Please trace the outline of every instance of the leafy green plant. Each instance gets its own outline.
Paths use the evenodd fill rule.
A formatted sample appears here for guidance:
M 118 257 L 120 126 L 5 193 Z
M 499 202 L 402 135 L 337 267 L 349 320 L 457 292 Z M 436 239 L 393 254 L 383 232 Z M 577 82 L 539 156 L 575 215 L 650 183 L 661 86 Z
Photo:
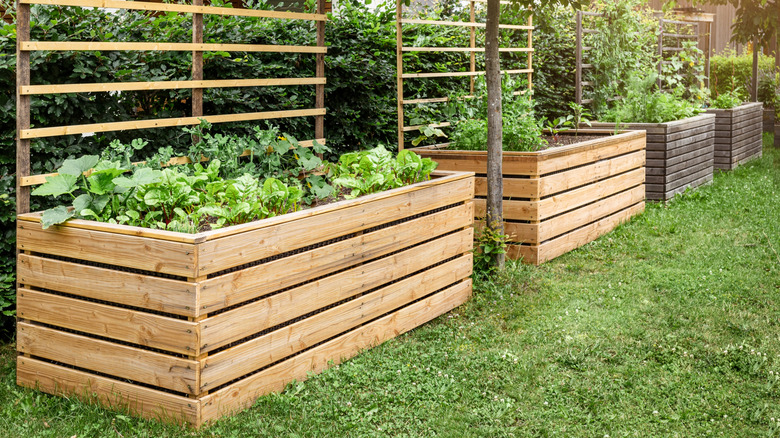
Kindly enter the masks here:
M 375 148 L 363 151 L 343 154 L 338 162 L 329 167 L 329 174 L 335 187 L 349 189 L 350 193 L 346 198 L 353 198 L 427 180 L 438 165 L 429 158 L 422 158 L 410 150 L 402 150 L 396 158 L 380 144 Z
M 582 105 L 574 102 L 570 102 L 569 105 L 573 112 L 572 119 L 573 126 L 575 131 L 575 137 L 577 137 L 579 132 L 580 126 L 585 123 L 588 127 L 592 126 L 589 118 L 594 116 Z
M 434 127 L 430 125 L 423 125 L 419 127 L 420 135 L 412 141 L 412 146 L 418 146 L 422 142 L 429 139 L 434 138 L 447 137 L 447 135 L 439 128 Z
M 703 111 L 701 107 L 690 102 L 682 97 L 679 89 L 673 93 L 664 93 L 656 89 L 656 81 L 657 75 L 653 73 L 647 73 L 642 77 L 636 75 L 629 78 L 628 85 L 624 98 L 617 101 L 615 107 L 606 112 L 602 118 L 603 120 L 613 122 L 640 123 L 660 123 L 692 117 Z
M 662 71 L 661 77 L 664 88 L 675 90 L 680 89 L 684 90 L 681 96 L 694 102 L 702 102 L 706 100 L 710 93 L 708 89 L 703 85 L 706 78 L 705 71 L 704 52 L 698 48 L 698 41 L 683 41 L 681 49 L 665 60 L 661 67 Z
M 551 120 L 542 119 L 543 124 L 552 137 L 554 143 L 557 143 L 560 139 L 560 133 L 568 130 L 572 128 L 572 121 L 574 117 L 573 115 L 568 115 L 555 118 Z
M 495 266 L 494 259 L 498 254 L 505 254 L 509 237 L 508 235 L 502 234 L 490 227 L 482 227 L 476 231 L 475 237 L 474 260 L 474 275 L 480 278 L 485 278 L 497 271 L 497 267 Z
M 728 109 L 733 108 L 742 104 L 745 100 L 743 96 L 739 92 L 735 90 L 736 91 L 728 91 L 723 93 L 719 95 L 714 99 L 712 101 L 710 105 L 712 108 L 723 109 Z

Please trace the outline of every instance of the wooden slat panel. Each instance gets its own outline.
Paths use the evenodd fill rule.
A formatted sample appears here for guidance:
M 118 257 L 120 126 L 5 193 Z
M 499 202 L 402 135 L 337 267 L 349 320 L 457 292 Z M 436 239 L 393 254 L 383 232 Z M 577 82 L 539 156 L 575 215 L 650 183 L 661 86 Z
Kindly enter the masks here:
M 456 256 L 458 248 L 445 248 L 444 252 L 429 245 L 420 245 L 393 255 L 374 261 L 280 293 L 220 314 L 204 321 L 201 336 L 203 351 L 207 352 L 231 342 L 280 324 L 355 295 L 380 286 L 394 279 L 400 278 L 436 263 L 440 260 Z
M 481 76 L 485 74 L 484 70 L 474 72 L 440 72 L 418 73 L 403 73 L 401 77 L 405 79 L 410 78 L 429 78 L 452 77 L 468 77 Z M 512 70 L 502 70 L 500 74 L 520 74 L 533 73 L 534 69 L 516 69 Z
M 22 254 L 19 254 L 17 266 L 17 277 L 19 282 L 29 286 L 55 290 L 85 297 L 185 316 L 197 316 L 196 284 L 156 277 L 101 268 Z
M 667 134 L 671 134 L 703 126 L 714 125 L 715 121 L 715 115 L 706 113 L 693 117 L 666 123 L 667 127 Z
M 206 396 L 201 399 L 203 420 L 209 420 L 250 406 L 259 396 L 282 390 L 287 383 L 294 379 L 301 380 L 306 379 L 310 373 L 318 373 L 330 366 L 354 356 L 364 349 L 378 345 L 385 341 L 415 328 L 458 306 L 467 300 L 471 294 L 471 280 L 468 279 L 428 298 L 350 332 L 299 355 Z
M 401 52 L 467 52 L 480 53 L 485 52 L 485 48 L 475 47 L 477 48 L 467 47 L 403 47 Z M 533 52 L 534 48 L 499 48 L 499 52 L 503 53 L 522 52 Z
M 666 190 L 669 191 L 682 186 L 690 184 L 690 182 L 694 181 L 708 174 L 713 174 L 714 157 L 706 161 L 695 165 L 683 171 L 678 172 L 673 178 L 667 177 L 666 186 Z
M 281 118 L 303 117 L 325 115 L 325 109 L 318 109 L 289 110 L 220 115 L 209 115 L 197 117 L 186 117 L 129 121 L 52 127 L 29 129 L 21 131 L 21 138 L 39 138 L 55 136 L 114 131 L 195 125 L 200 124 L 202 119 L 212 123 L 220 123 L 263 120 Z
M 425 20 L 421 19 L 403 19 L 399 22 L 403 24 L 423 24 L 428 25 L 451 26 L 456 26 L 480 28 L 485 28 L 486 24 L 484 23 L 479 23 L 460 21 Z M 500 29 L 530 30 L 534 30 L 534 26 L 513 25 L 499 24 Z
M 676 149 L 682 148 L 694 144 L 705 144 L 714 143 L 714 131 L 710 130 L 706 130 L 705 132 L 694 134 L 693 133 L 698 131 L 688 131 L 692 135 L 673 141 L 669 141 L 666 143 L 667 157 L 675 156 L 677 154 Z
M 582 145 L 582 149 L 572 149 L 566 154 L 557 155 L 546 157 L 539 164 L 539 173 L 546 174 L 563 170 L 573 167 L 592 163 L 609 158 L 645 149 L 646 142 L 644 137 L 641 133 L 633 132 L 636 137 L 626 140 L 614 138 L 610 138 Z
M 183 4 L 137 1 L 111 0 L 19 0 L 23 4 L 30 4 L 53 5 L 121 9 L 189 13 L 194 13 L 229 16 L 239 16 L 265 18 L 290 19 L 317 21 L 327 21 L 326 14 L 303 13 L 280 11 L 258 10 L 238 8 L 203 6 L 195 6 Z
M 542 220 L 569 210 L 606 197 L 626 189 L 644 183 L 645 170 L 640 167 L 631 171 L 614 176 L 595 183 L 586 185 L 574 190 L 566 192 L 541 200 L 538 205 L 539 217 Z
M 453 175 L 453 179 L 443 178 L 439 181 L 431 181 L 388 191 L 347 202 L 317 208 L 242 226 L 232 227 L 227 236 L 211 240 L 199 245 L 199 275 L 205 275 L 235 266 L 307 246 L 441 207 L 470 200 L 473 196 L 474 178 L 462 175 Z
M 540 178 L 512 178 L 504 176 L 503 181 L 503 191 L 505 197 L 524 198 L 540 198 L 539 185 Z M 487 194 L 487 179 L 484 177 L 477 177 L 475 187 L 475 196 L 480 196 L 485 197 Z
M 714 151 L 714 139 L 710 137 L 678 147 L 674 149 L 666 151 L 666 159 L 669 160 L 676 157 L 680 156 L 695 150 L 703 150 Z
M 637 203 L 644 201 L 645 193 L 645 189 L 642 184 L 631 189 L 603 199 L 586 207 L 577 209 L 549 220 L 541 222 L 539 228 L 539 241 L 545 241 L 560 236 L 574 229 L 593 222 L 602 218 L 629 207 Z
M 438 169 L 452 171 L 461 171 L 474 172 L 480 174 L 486 174 L 487 164 L 485 151 L 471 151 L 437 150 L 421 148 L 413 148 L 412 150 L 421 156 L 430 158 L 439 164 Z M 521 155 L 504 152 L 503 156 L 502 171 L 504 175 L 517 176 L 537 175 L 537 166 L 538 158 L 531 153 Z
M 196 361 L 188 360 L 131 347 L 64 332 L 27 323 L 21 322 L 17 324 L 17 350 L 23 353 L 114 376 L 148 384 L 188 394 L 197 394 L 199 379 L 200 364 Z
M 150 347 L 187 355 L 192 355 L 199 345 L 197 324 L 189 321 L 140 312 L 21 288 L 17 292 L 17 312 L 20 318 L 34 321 Z
M 541 196 L 549 196 L 558 193 L 617 174 L 642 166 L 645 160 L 645 155 L 644 151 L 639 151 L 619 157 L 604 161 L 597 162 L 592 164 L 556 174 L 544 176 L 540 181 L 540 192 Z
M 211 312 L 291 286 L 389 254 L 443 234 L 470 226 L 473 221 L 474 212 L 472 202 L 442 212 L 369 233 L 364 234 L 329 245 L 209 279 L 203 282 L 201 288 L 200 307 Z
M 689 188 L 694 188 L 708 183 L 713 180 L 713 172 L 706 169 L 701 171 L 698 175 L 693 176 L 699 176 L 698 178 L 685 184 L 664 193 L 662 193 L 663 199 L 667 200 L 672 198 L 675 195 L 683 192 Z
M 174 242 L 67 227 L 54 226 L 44 230 L 39 223 L 18 221 L 17 226 L 17 248 L 21 250 L 50 254 L 138 269 L 188 277 L 195 277 L 195 245 Z
M 686 140 L 692 142 L 694 137 L 699 138 L 704 138 L 715 137 L 715 132 L 712 125 L 706 125 L 686 130 L 673 133 L 666 135 L 663 141 L 667 144 L 667 149 L 673 149 L 678 144 L 682 144 L 686 143 Z
M 433 268 L 310 317 L 239 345 L 207 357 L 203 362 L 202 390 L 208 390 L 296 353 L 311 346 L 347 331 L 465 278 L 471 273 L 472 258 L 468 256 Z
M 62 42 L 58 41 L 30 41 L 21 43 L 21 50 L 28 51 L 205 51 L 250 52 L 302 53 L 326 53 L 327 47 L 309 46 L 277 45 L 237 44 L 205 44 L 183 43 L 147 42 L 99 42 L 89 41 L 85 42 L 73 41 Z
M 197 424 L 200 401 L 189 398 L 83 372 L 19 355 L 17 359 L 16 380 L 18 385 L 43 391 L 51 394 L 78 397 L 88 402 L 99 401 L 102 406 L 122 412 L 126 410 L 144 417 L 167 422 L 179 422 L 184 421 L 191 424 Z
M 251 87 L 306 85 L 326 84 L 325 78 L 277 78 L 275 79 L 242 79 L 175 81 L 131 82 L 107 83 L 58 84 L 23 86 L 20 90 L 21 94 L 28 95 L 101 92 L 124 91 L 162 90 L 171 89 L 210 88 Z

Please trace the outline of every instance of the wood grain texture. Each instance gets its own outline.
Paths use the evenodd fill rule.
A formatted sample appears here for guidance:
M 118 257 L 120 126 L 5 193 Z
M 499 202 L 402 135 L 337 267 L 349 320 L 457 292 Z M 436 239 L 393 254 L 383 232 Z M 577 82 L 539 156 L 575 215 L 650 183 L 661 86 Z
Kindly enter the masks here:
M 286 215 L 277 221 L 272 220 L 260 221 L 248 227 L 257 227 L 268 224 L 264 227 L 236 233 L 220 238 L 209 240 L 198 246 L 199 275 L 205 275 L 245 263 L 283 253 L 390 222 L 444 206 L 469 201 L 473 196 L 474 178 L 452 180 L 438 185 L 429 184 L 412 186 L 385 192 L 382 196 L 342 203 L 339 208 L 332 207 L 319 210 L 315 209 Z M 231 231 L 238 231 L 243 228 L 239 225 Z M 312 230 L 316 230 L 316 238 L 312 238 Z
M 198 349 L 199 344 L 197 324 L 189 321 L 152 314 L 45 293 L 22 288 L 18 290 L 17 312 L 20 318 L 123 341 L 182 354 L 191 354 Z
M 198 424 L 200 405 L 199 401 L 157 390 L 64 367 L 20 355 L 17 359 L 17 384 L 24 387 L 37 389 L 53 395 L 73 396 L 88 402 L 96 401 L 103 407 L 121 412 L 128 411 L 132 414 L 168 423 L 178 423 L 183 421 L 192 424 Z
M 280 391 L 293 379 L 304 380 L 312 373 L 318 373 L 329 367 L 354 356 L 364 349 L 373 347 L 423 324 L 451 310 L 466 301 L 471 296 L 471 280 L 468 279 L 432 296 L 338 337 L 312 349 L 208 395 L 201 399 L 203 420 L 208 421 L 251 406 L 257 398 L 268 393 Z
M 761 152 L 763 111 L 762 103 L 752 103 L 730 109 L 714 110 L 707 110 L 716 115 L 715 162 L 715 168 L 722 170 L 732 170 L 742 163 L 758 156 Z
M 200 366 L 198 362 L 87 337 L 28 323 L 20 322 L 17 326 L 17 351 L 41 358 L 64 363 L 81 368 L 160 387 L 187 394 L 198 394 Z
M 302 320 L 236 346 L 209 356 L 203 362 L 201 390 L 208 390 L 289 356 L 318 343 L 339 335 L 438 290 L 446 287 L 468 276 L 471 271 L 471 257 L 462 259 L 432 268 Z
M 276 45 L 240 44 L 222 44 L 146 42 L 101 42 L 89 41 L 85 42 L 73 41 L 29 41 L 21 43 L 21 50 L 28 51 L 205 51 L 250 52 L 300 53 L 326 53 L 326 47 L 308 46 Z
M 21 221 L 17 222 L 17 247 L 21 250 L 55 255 L 144 270 L 188 277 L 197 277 L 196 273 L 195 245 L 166 241 L 148 238 L 75 228 L 66 226 L 54 226 L 44 230 L 40 223 Z

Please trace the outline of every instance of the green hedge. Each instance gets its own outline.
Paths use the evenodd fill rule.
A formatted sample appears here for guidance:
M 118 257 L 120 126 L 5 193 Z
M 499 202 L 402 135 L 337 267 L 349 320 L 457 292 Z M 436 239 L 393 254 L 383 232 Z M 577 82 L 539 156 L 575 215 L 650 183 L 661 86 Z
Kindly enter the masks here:
M 750 84 L 752 76 L 752 54 L 746 52 L 742 54 L 738 54 L 732 52 L 712 57 L 710 61 L 710 88 L 713 98 L 723 93 L 730 91 L 736 91 L 745 97 L 750 96 Z M 766 75 L 769 76 L 776 71 L 774 58 L 760 54 L 759 57 L 759 79 Z M 772 99 L 772 97 L 763 95 L 758 97 L 760 101 L 767 101 Z

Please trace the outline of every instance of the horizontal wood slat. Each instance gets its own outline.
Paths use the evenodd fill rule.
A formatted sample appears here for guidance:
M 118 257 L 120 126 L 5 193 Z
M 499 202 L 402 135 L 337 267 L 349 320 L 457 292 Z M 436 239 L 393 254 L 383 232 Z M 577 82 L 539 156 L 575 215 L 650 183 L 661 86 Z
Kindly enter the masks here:
M 467 279 L 441 292 L 338 337 L 292 358 L 201 398 L 203 418 L 213 418 L 251 406 L 259 396 L 282 390 L 292 379 L 303 380 L 313 373 L 317 373 L 330 366 L 352 357 L 364 349 L 378 345 L 429 321 L 451 310 L 466 301 L 471 294 L 471 280 Z
M 22 95 L 36 95 L 70 93 L 110 92 L 117 91 L 137 91 L 198 88 L 260 87 L 273 86 L 312 85 L 325 84 L 326 78 L 285 78 L 263 79 L 239 79 L 184 81 L 131 82 L 111 83 L 56 84 L 23 86 L 19 88 Z
M 200 6 L 181 4 L 135 1 L 113 0 L 19 0 L 23 4 L 57 5 L 62 6 L 89 7 L 153 11 L 207 14 L 229 16 L 239 16 L 263 18 L 290 19 L 316 21 L 326 21 L 328 17 L 324 14 L 303 13 L 280 11 L 245 9 L 241 8 Z
M 132 130 L 154 128 L 199 125 L 203 119 L 211 123 L 220 123 L 263 120 L 282 118 L 317 116 L 325 115 L 326 109 L 319 109 L 288 110 L 220 115 L 210 115 L 195 117 L 187 117 L 116 122 L 51 127 L 22 130 L 19 136 L 24 139 L 41 138 L 45 137 L 126 130 Z
M 65 363 L 81 368 L 160 387 L 187 394 L 197 394 L 200 364 L 196 361 L 184 359 L 70 333 L 23 322 L 17 324 L 17 348 L 19 352 L 54 361 Z
M 452 77 L 468 77 L 481 76 L 485 75 L 485 71 L 476 71 L 474 72 L 442 72 L 420 73 L 403 73 L 401 78 L 429 78 Z M 502 70 L 500 74 L 522 74 L 533 73 L 533 69 L 530 68 L 526 69 Z
M 88 42 L 70 41 L 66 42 L 54 41 L 29 41 L 21 43 L 20 50 L 25 51 L 200 51 L 209 52 L 214 51 L 237 52 L 263 52 L 325 54 L 328 48 L 320 46 L 265 45 L 249 44 L 176 43 L 154 42 Z
M 402 52 L 466 52 L 481 53 L 485 52 L 485 48 L 455 47 L 402 47 Z M 522 53 L 534 52 L 534 48 L 499 48 L 499 53 L 503 53 L 524 52 Z
M 88 402 L 97 401 L 104 407 L 122 412 L 128 411 L 132 414 L 167 422 L 184 422 L 198 425 L 200 402 L 184 396 L 180 396 L 118 380 L 100 376 L 19 355 L 17 359 L 17 384 L 26 387 L 35 388 L 51 394 L 78 397 Z
M 457 21 L 430 20 L 418 19 L 402 19 L 399 21 L 403 24 L 422 24 L 427 25 L 450 26 L 455 26 L 479 28 L 486 28 L 486 23 L 480 23 Z M 519 25 L 499 24 L 499 29 L 528 30 L 535 30 L 534 26 Z

